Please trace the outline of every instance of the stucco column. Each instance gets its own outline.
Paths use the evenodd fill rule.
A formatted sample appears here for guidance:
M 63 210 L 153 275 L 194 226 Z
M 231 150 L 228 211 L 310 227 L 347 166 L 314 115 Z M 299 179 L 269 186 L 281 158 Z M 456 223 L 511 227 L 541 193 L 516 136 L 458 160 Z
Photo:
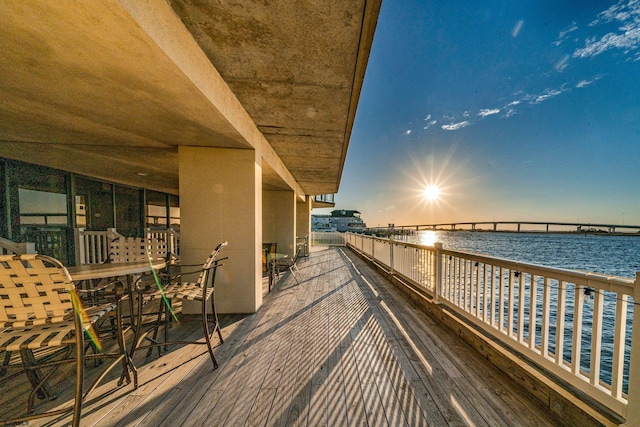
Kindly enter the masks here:
M 216 276 L 215 290 L 217 310 L 222 313 L 251 313 L 256 311 L 262 303 L 261 261 L 262 221 L 262 179 L 260 154 L 253 150 L 179 146 L 179 180 L 181 220 L 181 257 L 183 264 L 201 264 L 220 241 L 227 240 L 228 245 L 219 256 L 229 256 Z M 184 313 L 199 313 L 199 305 L 183 302 Z
M 296 218 L 296 231 L 297 237 L 302 238 L 310 234 L 311 230 L 311 213 L 312 207 L 311 196 L 305 196 L 305 202 L 298 201 L 296 205 L 297 209 Z
M 296 242 L 296 206 L 295 193 L 292 191 L 263 191 L 263 211 L 262 215 L 263 227 L 263 238 L 264 242 L 277 242 L 277 252 L 293 256 Z

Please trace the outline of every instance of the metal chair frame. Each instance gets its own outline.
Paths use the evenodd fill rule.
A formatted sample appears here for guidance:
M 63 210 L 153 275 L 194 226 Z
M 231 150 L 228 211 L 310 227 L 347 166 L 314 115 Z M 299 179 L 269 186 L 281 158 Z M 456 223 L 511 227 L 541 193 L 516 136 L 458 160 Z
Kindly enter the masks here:
M 305 256 L 300 254 L 304 254 L 304 249 L 303 245 L 297 245 L 296 251 L 293 258 L 286 258 L 276 261 L 276 269 L 278 272 L 282 270 L 289 270 L 293 276 L 297 284 L 300 283 L 296 274 L 296 273 L 301 274 L 297 266 L 297 261 L 300 256 Z
M 11 420 L 4 420 L 3 423 L 18 423 L 39 418 L 64 414 L 73 410 L 73 426 L 79 426 L 81 417 L 82 403 L 111 369 L 121 363 L 123 370 L 118 385 L 131 382 L 129 371 L 133 372 L 134 384 L 137 388 L 137 373 L 126 351 L 120 316 L 120 299 L 124 291 L 124 284 L 115 285 L 114 303 L 80 309 L 74 302 L 76 290 L 68 271 L 57 259 L 41 255 L 30 254 L 26 255 L 0 255 L 0 352 L 21 352 L 21 364 L 7 364 L 4 368 L 19 368 L 24 370 L 33 388 L 28 400 L 27 415 Z M 66 363 L 75 363 L 75 376 L 74 403 L 72 407 L 33 414 L 35 397 L 44 391 L 52 397 L 47 381 L 58 367 Z M 116 310 L 118 332 L 117 337 L 118 349 L 117 353 L 85 354 L 85 332 L 107 313 Z M 98 358 L 116 358 L 98 377 L 83 395 L 85 361 Z M 62 358 L 56 360 L 46 359 L 37 360 L 34 351 L 45 348 L 68 348 Z M 42 369 L 50 368 L 46 374 L 42 375 Z M 69 357 L 73 351 L 75 357 Z
M 136 283 L 136 289 L 138 293 L 138 303 L 135 339 L 134 344 L 129 357 L 133 358 L 135 352 L 144 349 L 149 349 L 148 356 L 153 348 L 166 347 L 175 344 L 190 344 L 207 345 L 208 352 L 215 369 L 219 366 L 213 352 L 211 337 L 217 332 L 221 344 L 224 343 L 215 306 L 214 288 L 217 269 L 223 265 L 221 262 L 228 258 L 216 259 L 221 251 L 227 244 L 226 240 L 217 246 L 209 256 L 199 270 L 181 274 L 175 277 L 165 276 L 165 283 L 158 283 L 147 276 Z M 170 301 L 175 298 L 180 298 L 193 301 L 201 301 L 202 324 L 205 342 L 196 341 L 168 340 L 168 328 L 171 317 L 171 308 Z M 144 305 L 153 299 L 161 299 L 157 321 L 148 331 L 142 332 L 142 320 Z M 200 273 L 196 282 L 181 281 L 184 275 Z M 163 342 L 157 342 L 158 329 L 164 325 L 165 337 Z M 213 326 L 210 330 L 207 310 L 207 299 L 210 303 Z M 144 339 L 150 340 L 150 344 L 140 345 Z M 153 331 L 153 337 L 146 336 Z M 181 267 L 190 267 L 183 264 Z M 161 321 L 164 314 L 164 322 Z

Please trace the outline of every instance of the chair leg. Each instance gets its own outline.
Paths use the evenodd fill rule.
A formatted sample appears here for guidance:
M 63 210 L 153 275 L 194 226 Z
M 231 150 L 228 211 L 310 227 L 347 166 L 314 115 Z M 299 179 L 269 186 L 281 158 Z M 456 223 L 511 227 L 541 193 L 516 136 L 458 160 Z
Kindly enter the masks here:
M 80 425 L 83 395 L 84 367 L 84 355 L 83 334 L 79 333 L 76 339 L 76 373 L 75 396 L 73 415 L 73 421 L 72 425 L 75 427 L 79 427 Z
M 48 382 L 49 377 L 53 374 L 56 369 L 56 367 L 51 368 L 48 373 L 43 375 L 42 371 L 36 367 L 37 362 L 33 353 L 32 350 L 25 349 L 20 351 L 20 356 L 25 369 L 25 373 L 32 387 L 32 390 L 28 399 L 28 413 L 32 413 L 35 406 L 35 398 L 43 399 L 47 397 L 51 400 L 55 399 L 56 395 Z
M 203 294 L 202 303 L 202 319 L 203 331 L 208 351 L 214 367 L 214 369 L 218 369 L 218 364 L 216 359 L 213 353 L 213 349 L 211 343 L 211 337 L 209 332 L 208 317 L 206 311 L 206 299 Z M 213 295 L 212 297 L 212 308 L 213 306 Z M 214 329 L 211 333 L 215 332 L 215 326 Z M 215 317 L 215 311 L 214 314 Z
M 292 264 L 289 268 L 289 270 L 294 278 L 296 282 L 296 284 L 300 284 L 300 283 L 294 271 L 294 268 L 299 272 L 296 265 L 294 264 Z
M 214 329 L 211 334 L 212 336 L 216 329 L 219 337 L 220 343 L 221 344 L 225 343 L 224 342 L 223 335 L 222 337 L 220 324 L 219 322 L 216 309 L 215 308 L 214 297 L 212 294 L 211 301 L 211 305 L 212 315 L 214 323 Z
M 165 312 L 164 338 L 165 343 L 169 342 L 169 328 L 170 324 L 173 320 L 173 315 L 172 302 L 171 298 L 167 298 L 166 303 L 164 308 Z M 165 351 L 168 351 L 168 345 L 166 345 L 163 347 Z
M 162 321 L 162 317 L 165 309 L 164 304 L 165 306 L 165 301 L 161 298 L 160 298 L 158 311 L 158 315 L 156 320 L 156 324 L 154 327 L 154 331 L 151 339 L 155 343 L 157 343 L 158 330 L 160 327 Z M 147 357 L 150 357 L 152 355 L 153 347 L 150 347 L 147 352 Z M 161 355 L 161 347 L 159 346 L 157 347 L 158 357 L 162 356 Z M 165 333 L 165 343 L 167 340 L 166 331 Z M 165 317 L 165 329 L 166 327 L 166 315 Z M 167 350 L 167 348 L 165 345 L 164 349 Z
M 133 326 L 134 331 L 134 335 L 130 352 L 129 354 L 131 359 L 133 360 L 136 351 L 140 343 L 142 334 L 141 330 L 142 328 L 142 320 L 143 300 L 143 296 L 139 294 L 137 297 L 138 301 L 138 311 L 136 314 L 136 320 Z
M 116 322 L 118 338 L 118 345 L 120 350 L 123 355 L 122 363 L 123 369 L 118 385 L 120 385 L 126 380 L 128 385 L 131 381 L 131 377 L 129 371 L 133 372 L 134 389 L 138 388 L 137 370 L 130 357 L 125 344 L 124 331 L 122 321 L 120 301 L 118 301 L 116 308 Z

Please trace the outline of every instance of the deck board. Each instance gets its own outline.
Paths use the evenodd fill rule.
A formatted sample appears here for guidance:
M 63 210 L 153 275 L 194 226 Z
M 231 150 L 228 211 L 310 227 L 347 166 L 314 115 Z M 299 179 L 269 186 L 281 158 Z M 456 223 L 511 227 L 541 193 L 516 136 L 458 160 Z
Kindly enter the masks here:
M 175 346 L 161 356 L 136 355 L 140 385 L 135 391 L 130 384 L 115 389 L 115 376 L 97 390 L 94 397 L 84 405 L 82 425 L 91 426 L 199 426 L 208 425 L 287 426 L 506 426 L 510 425 L 539 426 L 560 425 L 560 421 L 472 349 L 417 308 L 385 279 L 346 248 L 326 248 L 312 252 L 311 257 L 299 261 L 299 285 L 289 273 L 283 275 L 258 312 L 250 315 L 221 316 L 225 343 L 214 348 L 220 367 L 214 371 L 204 346 Z M 199 323 L 186 320 L 172 326 L 172 333 L 199 337 Z M 62 382 L 58 401 L 39 404 L 52 407 L 70 401 L 73 379 Z M 55 419 L 36 420 L 29 425 L 68 425 L 70 415 Z M 23 399 L 24 387 L 14 387 L 3 399 Z M 6 418 L 15 407 L 4 403 L 0 407 L 0 419 Z

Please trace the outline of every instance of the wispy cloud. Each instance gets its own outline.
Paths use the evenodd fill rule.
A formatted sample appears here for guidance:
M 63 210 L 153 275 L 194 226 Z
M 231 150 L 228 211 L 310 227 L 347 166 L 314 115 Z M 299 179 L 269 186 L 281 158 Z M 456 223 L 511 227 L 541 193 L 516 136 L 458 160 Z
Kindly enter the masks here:
M 558 95 L 562 94 L 565 91 L 562 89 L 555 89 L 549 88 L 544 90 L 541 94 L 534 96 L 529 101 L 533 104 L 538 104 Z
M 516 114 L 516 110 L 512 108 L 510 108 L 505 112 L 503 117 L 508 118 Z
M 428 129 L 434 125 L 437 124 L 437 120 L 431 120 L 425 125 L 423 129 Z M 430 114 L 429 117 L 431 117 Z
M 412 131 L 409 129 L 410 130 L 406 130 L 404 134 L 406 135 L 410 135 Z
M 558 46 L 567 39 L 567 36 L 571 33 L 578 30 L 579 28 L 574 20 L 566 29 L 565 29 L 561 31 L 559 35 L 557 40 L 554 43 L 554 45 Z
M 462 121 L 462 122 L 447 124 L 449 125 L 442 125 L 442 129 L 452 131 L 458 130 L 467 126 L 471 124 L 469 121 Z
M 593 38 L 586 40 L 586 45 L 584 48 L 578 49 L 573 53 L 573 57 L 587 58 L 599 55 L 604 52 L 611 49 L 623 49 L 627 53 L 638 48 L 640 44 L 640 28 L 633 28 L 621 34 L 608 33 L 599 39 Z
M 500 113 L 501 110 L 499 109 L 481 109 L 478 113 L 477 115 L 481 117 L 485 117 L 496 114 Z
M 427 114 L 427 115 L 424 119 L 425 121 L 429 121 L 431 118 L 432 117 L 431 114 Z
M 588 25 L 591 27 L 596 27 L 607 24 L 614 23 L 618 24 L 617 30 L 612 32 L 611 31 L 601 36 L 596 36 L 585 39 L 585 47 L 576 49 L 572 55 L 575 58 L 586 58 L 599 55 L 609 50 L 616 49 L 622 50 L 626 55 L 640 48 L 640 1 L 636 0 L 621 0 L 616 4 L 598 14 L 597 18 Z M 636 54 L 636 59 L 640 59 L 640 55 Z
M 593 81 L 584 80 L 582 80 L 576 84 L 576 88 L 582 88 L 586 87 L 590 85 L 595 81 L 591 80 Z
M 597 26 L 603 23 L 611 22 L 615 20 L 620 21 L 626 21 L 633 18 L 634 15 L 638 15 L 640 9 L 640 5 L 637 0 L 621 0 L 616 4 L 609 7 L 609 8 L 598 14 L 597 18 L 588 25 L 593 26 Z
M 554 66 L 556 70 L 556 71 L 561 72 L 568 67 L 570 58 L 569 55 L 564 55 L 560 58 L 559 62 L 558 60 Z

